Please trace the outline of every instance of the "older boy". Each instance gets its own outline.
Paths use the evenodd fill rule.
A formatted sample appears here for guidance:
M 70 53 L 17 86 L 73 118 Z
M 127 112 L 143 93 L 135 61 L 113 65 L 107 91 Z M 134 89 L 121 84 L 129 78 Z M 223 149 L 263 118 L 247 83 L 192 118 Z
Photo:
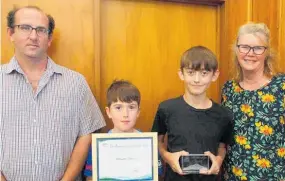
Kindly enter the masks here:
M 181 60 L 179 75 L 180 79 L 184 82 L 185 90 L 184 95 L 179 97 L 162 102 L 159 106 L 153 125 L 153 131 L 158 132 L 159 147 L 159 151 L 162 157 L 167 164 L 165 181 L 212 181 L 216 180 L 226 152 L 225 145 L 231 142 L 231 117 L 230 112 L 207 97 L 206 91 L 212 82 L 216 81 L 219 74 L 217 61 L 215 55 L 207 48 L 201 46 L 197 46 L 191 48 L 184 53 Z M 212 163 L 210 170 L 200 170 L 200 174 L 191 174 L 187 175 L 183 173 L 179 164 L 179 158 L 189 154 L 203 154 L 209 156 Z M 164 143 L 166 133 L 167 135 L 167 143 Z

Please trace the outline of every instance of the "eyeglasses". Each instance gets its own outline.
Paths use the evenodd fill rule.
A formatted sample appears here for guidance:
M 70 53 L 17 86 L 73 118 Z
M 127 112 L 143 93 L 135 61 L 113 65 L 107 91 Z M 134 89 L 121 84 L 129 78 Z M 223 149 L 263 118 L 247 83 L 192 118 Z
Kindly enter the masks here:
M 20 24 L 22 25 L 16 25 L 13 27 L 18 27 L 19 31 L 25 35 L 28 35 L 26 36 L 30 35 L 33 30 L 35 30 L 38 36 L 43 37 L 41 36 L 46 36 L 49 32 L 49 30 L 48 29 L 44 27 L 39 27 L 41 26 L 34 28 L 30 25 L 24 24 Z
M 256 46 L 252 47 L 247 45 L 237 45 L 239 52 L 242 53 L 246 54 L 250 52 L 252 48 L 254 54 L 259 55 L 263 54 L 267 48 L 266 46 Z

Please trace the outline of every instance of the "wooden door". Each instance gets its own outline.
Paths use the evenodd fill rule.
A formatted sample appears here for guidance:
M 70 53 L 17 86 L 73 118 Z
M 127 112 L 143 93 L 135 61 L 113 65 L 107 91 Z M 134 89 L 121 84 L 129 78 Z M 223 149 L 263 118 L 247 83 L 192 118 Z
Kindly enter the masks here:
M 114 79 L 126 79 L 131 81 L 138 87 L 141 92 L 142 97 L 140 117 L 137 122 L 137 127 L 144 131 L 150 130 L 152 125 L 155 113 L 160 102 L 164 100 L 182 95 L 184 91 L 183 85 L 178 77 L 179 63 L 182 53 L 190 47 L 198 45 L 203 45 L 209 48 L 218 56 L 219 46 L 219 10 L 217 6 L 213 6 L 178 3 L 171 3 L 155 1 L 115 0 L 101 0 L 100 5 L 100 37 L 100 78 L 101 76 L 100 96 L 102 105 L 106 105 L 106 100 L 105 96 L 107 88 Z M 210 97 L 217 101 L 219 100 L 220 89 L 217 82 L 210 87 L 208 92 Z M 109 120 L 107 125 L 111 128 L 111 124 Z

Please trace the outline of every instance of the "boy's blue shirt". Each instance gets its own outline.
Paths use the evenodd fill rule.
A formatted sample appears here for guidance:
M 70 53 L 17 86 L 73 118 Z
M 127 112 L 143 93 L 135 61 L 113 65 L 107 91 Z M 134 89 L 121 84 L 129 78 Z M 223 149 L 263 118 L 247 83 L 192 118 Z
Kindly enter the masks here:
M 88 154 L 87 159 L 85 165 L 84 172 L 84 176 L 88 177 L 92 177 L 92 152 L 91 145 L 88 151 Z M 161 157 L 159 153 L 158 154 L 158 174 L 159 176 L 163 175 L 163 166 Z M 110 129 L 108 132 L 108 133 L 112 133 Z M 139 132 L 141 132 L 140 130 Z

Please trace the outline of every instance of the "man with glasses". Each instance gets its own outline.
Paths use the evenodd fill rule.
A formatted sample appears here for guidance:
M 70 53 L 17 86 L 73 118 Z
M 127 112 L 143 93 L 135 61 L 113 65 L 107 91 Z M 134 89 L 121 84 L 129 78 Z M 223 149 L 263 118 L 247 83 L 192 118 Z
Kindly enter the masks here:
M 47 49 L 51 45 L 53 32 L 55 25 L 54 20 L 50 15 L 46 15 L 39 7 L 28 6 L 23 8 L 11 10 L 7 16 L 8 26 L 7 32 L 10 39 L 14 46 L 15 55 L 12 58 L 9 63 L 1 66 L 0 83 L 1 116 L 0 123 L 0 161 L 1 181 L 5 180 L 14 181 L 22 180 L 30 181 L 81 180 L 78 176 L 83 166 L 91 140 L 91 133 L 105 126 L 105 122 L 97 103 L 87 83 L 82 75 L 54 63 L 52 59 L 47 55 Z

